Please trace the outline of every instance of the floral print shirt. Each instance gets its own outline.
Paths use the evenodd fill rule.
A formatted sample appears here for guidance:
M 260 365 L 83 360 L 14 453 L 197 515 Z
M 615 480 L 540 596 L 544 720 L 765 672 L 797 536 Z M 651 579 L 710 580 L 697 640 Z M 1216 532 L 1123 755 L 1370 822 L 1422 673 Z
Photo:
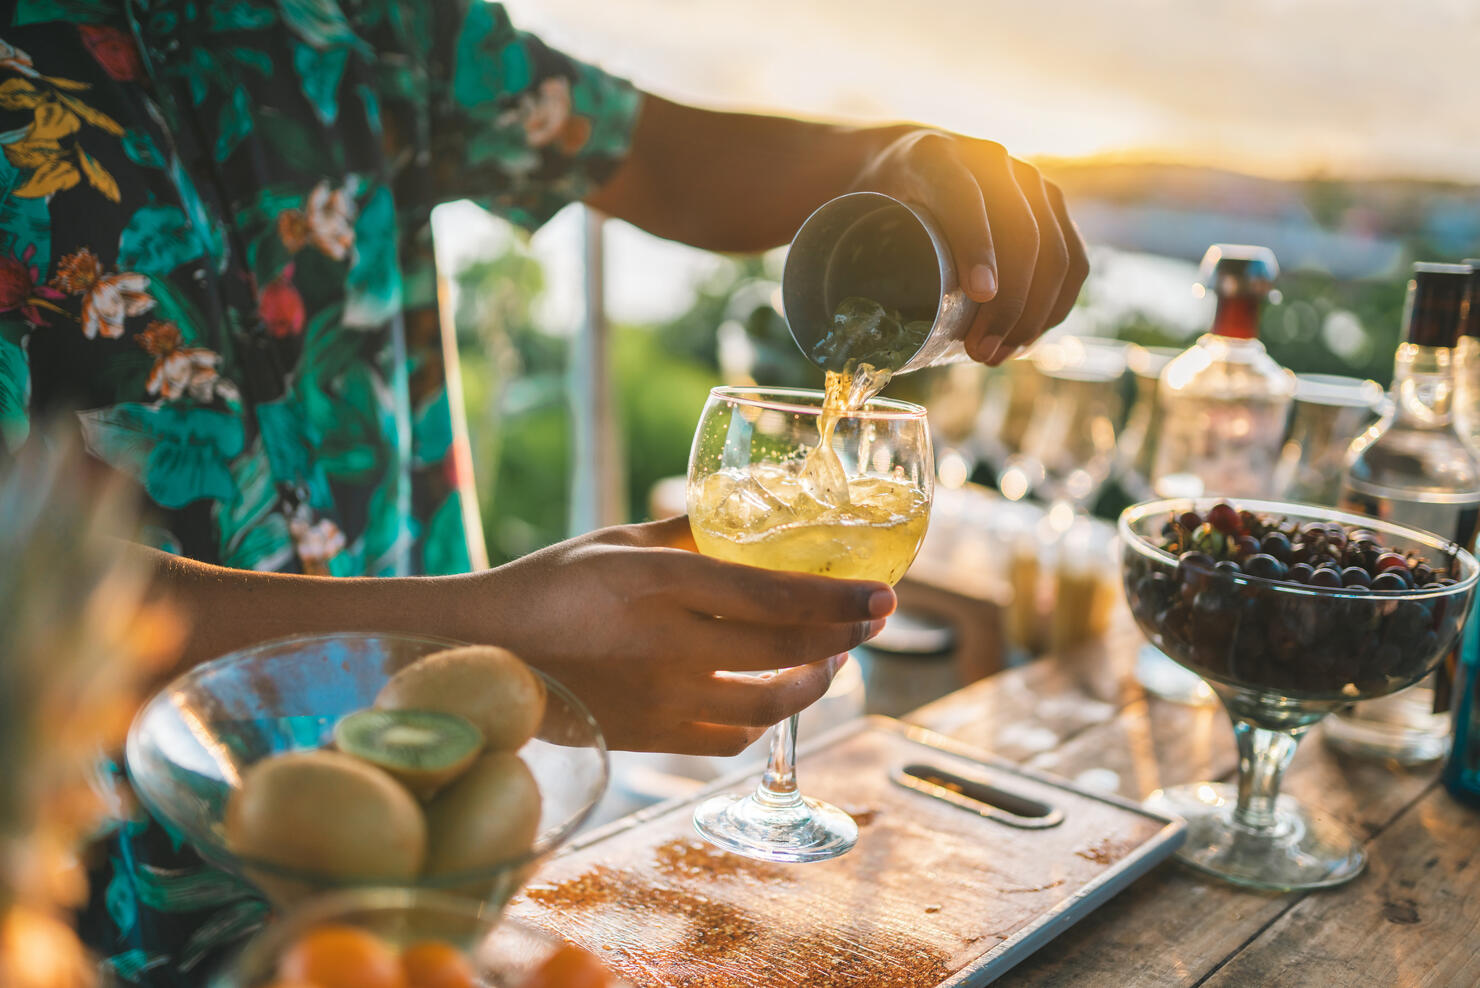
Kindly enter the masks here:
M 532 228 L 609 177 L 625 153 L 640 100 L 635 89 L 513 30 L 501 6 L 477 0 L 0 0 L 0 459 L 26 442 L 32 420 L 72 414 L 92 455 L 136 481 L 152 511 L 148 539 L 162 549 L 230 567 L 352 576 L 458 572 L 471 566 L 452 417 L 449 410 L 429 221 L 435 203 L 467 197 Z M 87 918 L 93 943 L 124 982 L 198 985 L 215 952 L 259 923 L 266 908 L 231 878 L 205 869 L 179 842 L 145 821 L 122 826 Z

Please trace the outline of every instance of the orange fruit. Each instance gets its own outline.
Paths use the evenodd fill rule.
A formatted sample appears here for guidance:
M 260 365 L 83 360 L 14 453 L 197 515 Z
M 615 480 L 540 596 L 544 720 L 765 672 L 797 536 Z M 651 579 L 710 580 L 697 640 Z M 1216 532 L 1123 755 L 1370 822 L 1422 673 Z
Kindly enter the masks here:
M 281 980 L 305 982 L 323 988 L 408 988 L 397 953 L 371 933 L 351 926 L 326 924 L 311 930 L 300 938 L 279 960 L 278 975 Z
M 297 980 L 277 979 L 268 984 L 263 988 L 318 988 L 320 987 L 311 983 Z
M 606 988 L 610 983 L 610 976 L 600 961 L 593 954 L 569 944 L 563 946 L 541 964 L 520 988 Z
M 463 952 L 447 942 L 434 940 L 415 943 L 402 950 L 400 960 L 408 988 L 476 988 L 477 982 L 475 970 Z

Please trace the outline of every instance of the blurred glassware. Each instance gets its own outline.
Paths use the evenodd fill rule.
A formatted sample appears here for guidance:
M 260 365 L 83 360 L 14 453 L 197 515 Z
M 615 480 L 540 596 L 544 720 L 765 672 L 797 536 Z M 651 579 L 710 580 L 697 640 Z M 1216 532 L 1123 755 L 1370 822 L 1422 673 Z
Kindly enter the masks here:
M 1041 380 L 1022 440 L 1021 452 L 1010 458 L 999 478 L 999 486 L 1008 498 L 1020 489 L 1052 504 L 1051 512 L 1065 529 L 1071 517 L 1083 513 L 1109 475 L 1115 459 L 1116 431 L 1123 408 L 1121 384 L 1126 368 L 1126 344 L 1116 341 L 1067 336 L 1041 343 L 1030 353 L 1033 366 Z
M 1155 454 L 1155 440 L 1159 430 L 1161 414 L 1157 396 L 1158 381 L 1162 370 L 1180 351 L 1169 347 L 1148 347 L 1132 343 L 1126 349 L 1126 362 L 1133 379 L 1133 403 L 1117 439 L 1116 476 L 1125 493 L 1134 501 L 1149 499 L 1153 495 L 1151 476 Z
M 952 489 L 961 487 L 970 478 L 981 456 L 976 434 L 977 423 L 994 369 L 975 363 L 957 363 L 928 368 L 892 379 L 888 388 L 889 395 L 897 399 L 925 406 L 936 455 L 937 479 L 941 485 Z
M 1376 381 L 1329 374 L 1297 374 L 1295 398 L 1288 436 L 1275 475 L 1274 496 L 1304 503 L 1335 506 L 1340 492 L 1340 477 L 1348 447 L 1377 417 L 1384 393 Z
M 984 464 L 999 478 L 1008 460 L 1021 451 L 1024 436 L 1040 391 L 1043 386 L 1043 376 L 1037 371 L 1029 354 L 1022 354 L 989 371 L 984 396 L 975 424 L 975 445 Z M 1011 501 L 1021 500 L 1027 493 L 1026 487 L 1001 492 Z

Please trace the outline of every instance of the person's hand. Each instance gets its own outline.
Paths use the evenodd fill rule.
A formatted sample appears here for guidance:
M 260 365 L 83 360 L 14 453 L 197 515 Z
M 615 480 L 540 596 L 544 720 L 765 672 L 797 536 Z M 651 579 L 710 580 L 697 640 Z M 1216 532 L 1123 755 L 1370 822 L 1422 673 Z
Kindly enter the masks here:
M 867 167 L 854 190 L 878 191 L 924 206 L 938 219 L 955 256 L 960 284 L 967 296 L 982 304 L 964 342 L 971 358 L 996 366 L 1068 316 L 1089 269 L 1084 243 L 1068 214 L 1062 192 L 1030 165 L 1010 156 L 1001 145 L 930 130 L 913 130 L 893 140 Z
M 498 568 L 467 577 L 475 608 L 459 637 L 505 646 L 570 689 L 593 711 L 611 747 L 699 754 L 734 754 L 744 749 L 769 727 L 815 702 L 825 693 L 846 652 L 878 633 L 896 601 L 889 585 L 777 572 L 723 562 L 695 553 L 686 517 L 661 522 L 609 528 L 561 543 Z M 772 677 L 726 674 L 781 669 Z

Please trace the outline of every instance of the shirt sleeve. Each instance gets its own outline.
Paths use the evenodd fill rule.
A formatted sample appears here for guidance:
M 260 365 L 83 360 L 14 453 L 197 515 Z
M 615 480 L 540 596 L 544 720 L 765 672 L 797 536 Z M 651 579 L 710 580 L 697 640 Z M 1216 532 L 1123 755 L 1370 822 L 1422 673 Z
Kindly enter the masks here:
M 524 227 L 537 227 L 569 202 L 582 199 L 612 175 L 627 153 L 642 97 L 630 83 L 555 51 L 533 36 L 515 29 L 502 5 L 479 0 L 433 3 L 409 0 L 419 11 L 406 14 L 404 23 L 422 19 L 421 38 L 428 48 L 424 75 L 432 192 L 438 201 L 471 198 Z

